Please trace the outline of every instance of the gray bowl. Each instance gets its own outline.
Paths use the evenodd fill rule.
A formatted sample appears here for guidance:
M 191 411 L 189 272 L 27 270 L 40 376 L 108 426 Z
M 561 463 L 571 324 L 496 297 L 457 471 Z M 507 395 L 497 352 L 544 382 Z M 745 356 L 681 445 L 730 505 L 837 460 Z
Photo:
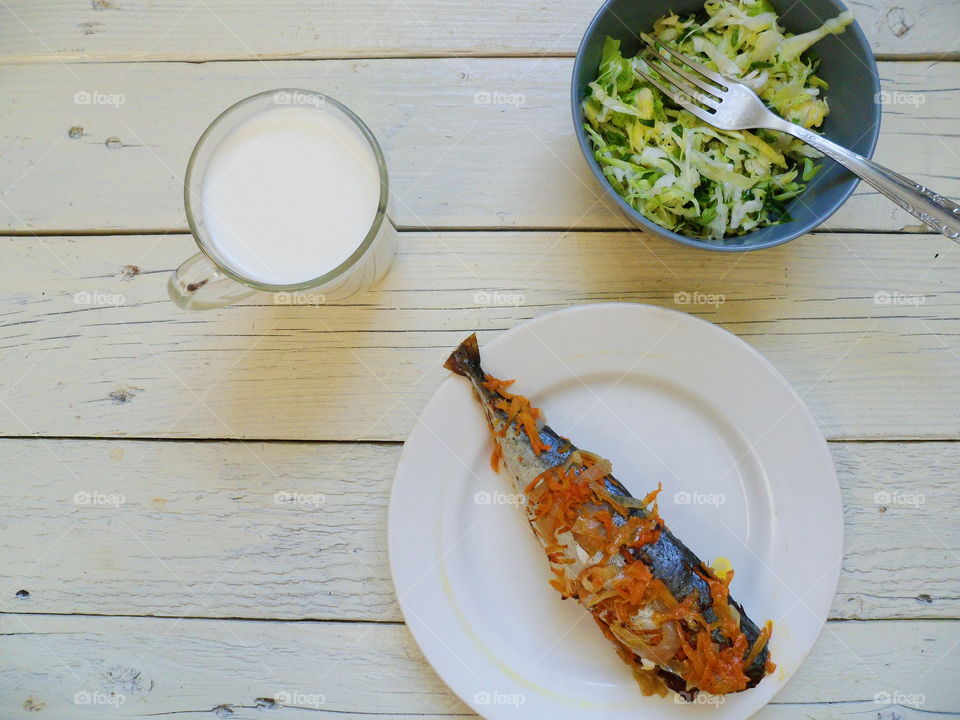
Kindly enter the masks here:
M 825 222 L 852 194 L 859 181 L 855 176 L 829 159 L 823 158 L 824 169 L 809 183 L 805 192 L 787 204 L 793 221 L 756 230 L 743 235 L 710 242 L 672 232 L 649 220 L 627 203 L 612 187 L 603 175 L 583 125 L 585 121 L 581 106 L 587 87 L 597 76 L 603 43 L 606 35 L 619 39 L 624 57 L 634 56 L 640 48 L 639 32 L 649 32 L 656 20 L 672 11 L 682 16 L 702 11 L 704 0 L 607 0 L 592 21 L 578 51 L 574 68 L 571 95 L 574 124 L 580 146 L 593 173 L 631 221 L 640 228 L 694 247 L 720 251 L 741 251 L 761 249 L 782 244 L 810 231 Z M 830 84 L 825 94 L 831 110 L 820 130 L 828 138 L 868 158 L 872 156 L 880 131 L 881 108 L 877 100 L 880 90 L 879 76 L 873 54 L 859 25 L 855 22 L 840 35 L 827 36 L 812 47 L 822 60 L 817 74 Z M 813 29 L 847 8 L 838 0 L 771 0 L 780 17 L 780 22 L 788 31 L 798 34 Z

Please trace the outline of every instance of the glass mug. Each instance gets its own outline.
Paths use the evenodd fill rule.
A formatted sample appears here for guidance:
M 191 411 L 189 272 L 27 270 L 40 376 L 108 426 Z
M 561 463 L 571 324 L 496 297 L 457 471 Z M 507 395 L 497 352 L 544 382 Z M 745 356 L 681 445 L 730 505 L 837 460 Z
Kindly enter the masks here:
M 198 310 L 222 307 L 260 292 L 278 293 L 292 303 L 296 293 L 308 290 L 327 301 L 344 299 L 373 286 L 384 277 L 396 254 L 397 230 L 388 213 L 390 201 L 387 167 L 378 141 L 362 120 L 341 103 L 320 93 L 301 89 L 279 89 L 260 93 L 241 100 L 220 114 L 202 134 L 191 155 L 184 182 L 184 198 L 187 220 L 200 252 L 186 261 L 168 277 L 169 296 L 180 308 Z M 203 186 L 205 173 L 221 142 L 229 133 L 249 119 L 269 109 L 293 104 L 336 116 L 354 128 L 365 140 L 373 154 L 379 174 L 379 200 L 374 219 L 361 242 L 347 259 L 318 277 L 291 284 L 269 284 L 250 277 L 216 246 L 203 211 Z M 322 228 L 318 228 L 317 242 L 323 242 Z

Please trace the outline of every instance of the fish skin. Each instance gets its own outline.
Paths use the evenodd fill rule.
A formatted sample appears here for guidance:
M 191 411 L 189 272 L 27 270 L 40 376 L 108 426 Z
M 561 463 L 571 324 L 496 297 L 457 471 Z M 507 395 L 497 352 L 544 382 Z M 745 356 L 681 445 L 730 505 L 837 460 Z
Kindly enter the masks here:
M 653 576 L 665 584 L 675 598 L 683 598 L 695 593 L 705 620 L 712 622 L 716 620 L 708 584 L 695 570 L 707 571 L 707 566 L 665 526 L 659 539 L 632 552 L 650 568 Z M 514 477 L 518 494 L 524 495 L 527 485 L 545 471 L 562 464 L 579 449 L 545 423 L 539 430 L 540 441 L 551 448 L 536 456 L 525 433 L 518 428 L 499 437 L 503 462 Z M 474 333 L 455 350 L 445 364 L 445 368 L 468 379 L 493 431 L 497 434 L 507 429 L 505 412 L 493 407 L 498 395 L 483 386 L 486 376 L 481 364 L 478 342 Z M 767 645 L 744 671 L 748 679 L 747 689 L 756 686 L 765 675 L 769 649 Z M 751 647 L 760 634 L 760 628 L 748 617 L 741 604 L 729 596 L 729 603 L 739 613 L 741 629 Z M 686 691 L 686 680 L 659 666 L 658 671 L 667 686 L 690 701 L 695 693 Z M 606 490 L 613 496 L 627 498 L 634 497 L 612 474 L 605 477 Z M 628 516 L 644 517 L 649 513 L 639 508 L 628 508 Z M 615 513 L 614 521 L 618 526 L 626 522 L 626 517 Z M 714 640 L 723 640 L 721 635 Z

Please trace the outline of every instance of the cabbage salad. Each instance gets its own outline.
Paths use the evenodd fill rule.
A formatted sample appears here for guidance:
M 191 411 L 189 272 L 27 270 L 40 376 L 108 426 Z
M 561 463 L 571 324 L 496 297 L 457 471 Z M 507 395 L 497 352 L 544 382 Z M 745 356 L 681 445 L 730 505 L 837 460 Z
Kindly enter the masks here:
M 645 217 L 671 231 L 707 240 L 716 240 L 791 220 L 784 204 L 801 193 L 821 167 L 812 161 L 821 154 L 798 139 L 768 130 L 728 131 L 718 130 L 678 106 L 634 72 L 634 67 L 650 72 L 642 56 L 623 58 L 618 40 L 606 38 L 597 80 L 590 84 L 583 106 L 586 130 L 604 174 L 619 194 Z M 820 60 L 807 49 L 824 36 L 841 33 L 854 19 L 848 10 L 811 32 L 795 35 L 785 32 L 768 0 L 707 0 L 703 13 L 685 18 L 672 14 L 657 20 L 651 34 L 665 44 L 726 76 L 750 86 L 772 110 L 789 121 L 810 129 L 819 127 L 828 113 L 828 104 L 821 94 L 828 84 L 815 74 Z

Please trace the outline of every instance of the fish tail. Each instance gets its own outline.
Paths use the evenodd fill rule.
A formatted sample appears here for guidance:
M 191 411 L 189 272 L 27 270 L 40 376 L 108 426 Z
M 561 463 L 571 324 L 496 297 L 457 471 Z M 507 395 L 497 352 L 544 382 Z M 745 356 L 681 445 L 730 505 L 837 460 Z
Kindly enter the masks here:
M 480 361 L 480 354 L 476 332 L 464 340 L 449 357 L 443 367 L 459 375 L 469 377 L 482 376 Z

